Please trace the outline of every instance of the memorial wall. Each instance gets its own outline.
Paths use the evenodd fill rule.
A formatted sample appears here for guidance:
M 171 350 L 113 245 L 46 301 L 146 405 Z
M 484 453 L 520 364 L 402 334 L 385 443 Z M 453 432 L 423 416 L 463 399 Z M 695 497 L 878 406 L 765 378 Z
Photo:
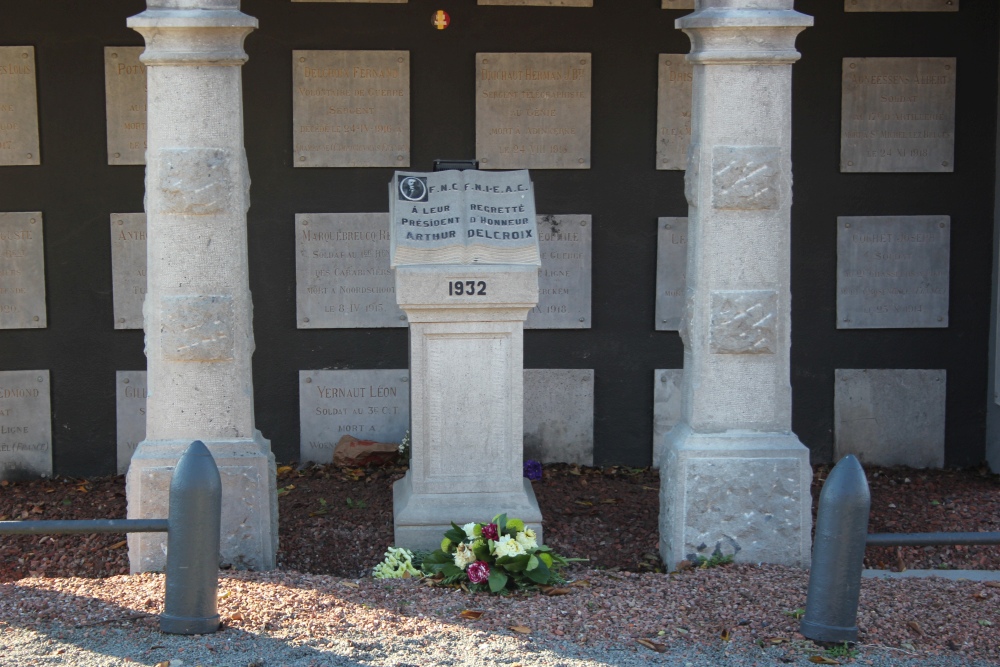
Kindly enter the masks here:
M 480 0 L 447 9 L 446 17 L 418 0 L 244 0 L 242 10 L 261 21 L 245 45 L 251 59 L 243 69 L 246 145 L 252 183 L 249 217 L 250 273 L 254 304 L 256 422 L 280 460 L 328 461 L 343 436 L 397 442 L 408 426 L 407 317 L 396 303 L 389 239 L 386 185 L 395 170 L 430 171 L 433 159 L 479 159 L 481 169 L 531 169 L 540 250 L 539 301 L 525 322 L 525 455 L 580 464 L 657 464 L 657 443 L 680 416 L 681 338 L 689 229 L 683 179 L 692 132 L 692 64 L 685 59 L 689 41 L 672 23 L 694 6 L 692 0 Z M 876 463 L 971 465 L 983 460 L 994 168 L 992 142 L 996 130 L 998 7 L 953 0 L 800 0 L 795 7 L 817 20 L 797 41 L 804 58 L 793 69 L 792 350 L 793 428 L 819 462 L 850 452 Z M 64 8 L 58 17 L 29 2 L 9 7 L 0 26 L 0 478 L 42 474 L 92 475 L 122 472 L 145 431 L 146 378 L 141 326 L 146 274 L 146 226 L 143 211 L 146 111 L 142 40 L 124 21 L 145 8 L 144 0 L 109 0 Z M 728 191 L 741 197 L 736 175 Z

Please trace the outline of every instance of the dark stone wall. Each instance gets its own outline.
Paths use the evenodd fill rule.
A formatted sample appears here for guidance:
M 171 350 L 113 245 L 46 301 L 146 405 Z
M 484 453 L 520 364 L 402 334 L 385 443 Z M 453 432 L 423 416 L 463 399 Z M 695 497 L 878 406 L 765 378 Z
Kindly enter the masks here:
M 243 0 L 243 11 L 258 18 L 262 27 L 246 40 L 250 60 L 244 68 L 246 143 L 253 183 L 248 232 L 257 347 L 254 364 L 257 423 L 281 461 L 297 458 L 299 433 L 297 375 L 300 369 L 406 367 L 406 330 L 296 330 L 293 221 L 295 213 L 384 211 L 388 169 L 292 169 L 291 54 L 292 49 L 408 49 L 411 53 L 412 170 L 430 170 L 433 158 L 473 158 L 475 147 L 474 54 L 479 51 L 581 51 L 593 53 L 593 168 L 586 171 L 534 171 L 539 213 L 593 214 L 593 329 L 525 332 L 525 366 L 532 368 L 595 368 L 595 463 L 647 465 L 651 457 L 653 369 L 682 366 L 682 345 L 677 333 L 654 331 L 656 217 L 687 215 L 682 172 L 655 171 L 657 54 L 688 52 L 688 39 L 672 25 L 679 12 L 659 9 L 659 0 L 595 0 L 595 8 L 478 7 L 473 1 L 410 0 L 407 4 L 292 3 L 287 0 Z M 796 7 L 817 20 L 798 40 L 804 59 L 794 66 L 793 349 L 794 429 L 820 462 L 832 457 L 834 368 L 943 368 L 948 370 L 947 463 L 971 465 L 984 459 L 997 94 L 998 9 L 995 3 L 965 1 L 957 14 L 844 14 L 840 0 L 801 0 Z M 125 27 L 125 19 L 145 9 L 141 0 L 70 3 L 58 0 L 35 0 L 4 7 L 0 44 L 36 46 L 43 166 L 0 168 L 0 211 L 43 210 L 49 326 L 46 330 L 0 331 L 0 370 L 51 369 L 55 471 L 63 475 L 109 474 L 115 469 L 115 371 L 144 368 L 142 332 L 113 330 L 108 214 L 142 210 L 144 168 L 106 165 L 103 46 L 142 45 L 141 37 Z M 956 170 L 954 174 L 843 174 L 839 173 L 840 59 L 850 56 L 953 56 L 958 58 Z M 836 215 L 952 215 L 951 325 L 948 329 L 840 331 L 835 329 Z M 452 26 L 440 32 L 430 25 L 436 9 L 450 12 Z

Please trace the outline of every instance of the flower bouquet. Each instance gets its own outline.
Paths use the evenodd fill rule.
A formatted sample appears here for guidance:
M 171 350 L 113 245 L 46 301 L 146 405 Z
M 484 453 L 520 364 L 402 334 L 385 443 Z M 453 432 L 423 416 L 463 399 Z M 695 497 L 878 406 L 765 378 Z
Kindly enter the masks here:
M 519 519 L 509 519 L 502 513 L 488 523 L 470 523 L 462 526 L 452 523 L 452 528 L 446 532 L 440 548 L 425 558 L 422 564 L 423 571 L 431 575 L 442 574 L 444 583 L 468 583 L 470 589 L 497 593 L 506 588 L 523 588 L 535 585 L 552 585 L 564 582 L 557 570 L 569 563 L 587 559 L 569 559 L 552 552 L 550 548 L 537 543 L 536 534 Z

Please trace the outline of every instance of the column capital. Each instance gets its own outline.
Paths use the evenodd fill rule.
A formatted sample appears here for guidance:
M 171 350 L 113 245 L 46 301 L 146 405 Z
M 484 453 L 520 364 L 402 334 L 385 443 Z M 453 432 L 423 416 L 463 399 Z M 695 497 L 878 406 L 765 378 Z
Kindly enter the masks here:
M 770 65 L 789 64 L 798 60 L 801 56 L 794 46 L 797 35 L 806 28 L 813 25 L 812 17 L 787 8 L 778 8 L 781 4 L 791 6 L 791 2 L 771 2 L 776 8 L 739 8 L 737 0 L 716 0 L 719 6 L 705 6 L 693 13 L 676 20 L 675 25 L 689 36 L 693 47 L 687 59 L 698 64 L 755 64 Z
M 224 66 L 240 66 L 249 59 L 243 47 L 244 38 L 259 25 L 256 19 L 239 11 L 239 1 L 232 0 L 149 0 L 149 9 L 127 20 L 127 25 L 144 36 L 146 48 L 139 60 L 148 65 L 201 66 L 205 65 Z

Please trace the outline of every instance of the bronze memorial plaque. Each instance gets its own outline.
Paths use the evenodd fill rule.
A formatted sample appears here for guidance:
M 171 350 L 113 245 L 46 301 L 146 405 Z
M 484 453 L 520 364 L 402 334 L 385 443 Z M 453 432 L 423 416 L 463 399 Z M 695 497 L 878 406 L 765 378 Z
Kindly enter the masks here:
M 660 54 L 659 59 L 658 106 L 657 117 L 657 157 L 656 168 L 662 170 L 686 170 L 687 152 L 691 135 L 691 116 L 693 67 L 683 54 Z
M 924 58 L 843 58 L 841 137 L 841 172 L 952 172 L 954 168 L 956 58 Z
M 113 297 L 115 329 L 143 329 L 142 307 L 146 292 L 146 213 L 113 213 L 110 217 Z
M 407 167 L 410 163 L 410 80 L 408 51 L 297 51 L 293 52 L 293 131 L 295 167 Z
M 147 103 L 146 66 L 138 60 L 145 47 L 104 47 L 105 65 L 107 145 L 109 165 L 145 165 L 146 137 L 146 107 Z
M 590 169 L 591 155 L 591 53 L 478 53 L 476 57 L 476 153 L 482 169 Z
M 34 46 L 0 46 L 0 166 L 40 165 L 40 158 Z
M 585 329 L 591 327 L 591 256 L 592 221 L 590 215 L 540 215 L 536 217 L 541 261 L 539 276 L 539 301 L 529 312 L 524 325 L 524 329 Z
M 42 212 L 0 213 L 0 329 L 46 328 L 47 324 Z
M 407 327 L 406 316 L 396 303 L 394 274 L 390 266 L 389 214 L 385 213 L 312 213 L 296 215 L 295 225 L 296 243 L 296 285 L 297 327 L 301 329 L 316 328 L 364 328 Z
M 845 0 L 844 12 L 955 12 L 959 10 L 959 0 Z

